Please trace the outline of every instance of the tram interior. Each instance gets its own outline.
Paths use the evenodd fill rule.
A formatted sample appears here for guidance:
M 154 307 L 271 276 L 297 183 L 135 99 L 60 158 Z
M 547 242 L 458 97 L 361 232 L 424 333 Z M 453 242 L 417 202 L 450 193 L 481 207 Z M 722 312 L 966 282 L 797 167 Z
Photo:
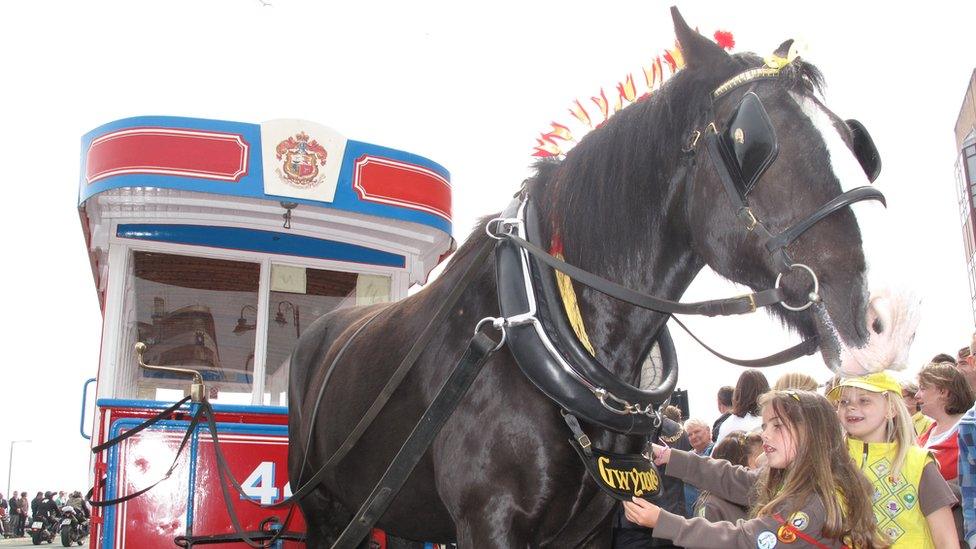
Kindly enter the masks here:
M 190 386 L 188 376 L 139 369 L 133 347 L 137 340 L 147 344 L 146 363 L 191 368 L 201 372 L 214 403 L 287 405 L 287 358 L 303 330 L 319 317 L 337 308 L 390 300 L 390 276 L 385 276 L 272 264 L 272 274 L 266 297 L 259 295 L 261 270 L 260 263 L 151 252 L 133 251 L 130 257 L 123 308 L 119 355 L 120 364 L 116 398 L 173 401 L 182 398 Z M 255 395 L 254 381 L 256 344 L 259 337 L 266 337 L 264 360 L 265 383 L 262 395 Z M 267 326 L 257 326 L 258 305 L 262 298 L 268 300 Z

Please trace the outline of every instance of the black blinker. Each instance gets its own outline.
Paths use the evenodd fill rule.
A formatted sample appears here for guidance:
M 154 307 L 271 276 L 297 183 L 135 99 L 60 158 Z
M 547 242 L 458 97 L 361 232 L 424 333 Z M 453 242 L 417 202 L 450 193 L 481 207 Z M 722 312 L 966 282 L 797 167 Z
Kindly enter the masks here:
M 774 128 L 758 96 L 752 92 L 747 92 L 729 121 L 721 138 L 724 159 L 738 186 L 742 196 L 747 195 L 761 176 L 777 157 L 778 146 Z
M 881 162 L 880 155 L 869 133 L 863 124 L 853 118 L 845 121 L 851 132 L 853 151 L 861 166 L 870 181 L 874 182 L 880 174 L 881 168 Z

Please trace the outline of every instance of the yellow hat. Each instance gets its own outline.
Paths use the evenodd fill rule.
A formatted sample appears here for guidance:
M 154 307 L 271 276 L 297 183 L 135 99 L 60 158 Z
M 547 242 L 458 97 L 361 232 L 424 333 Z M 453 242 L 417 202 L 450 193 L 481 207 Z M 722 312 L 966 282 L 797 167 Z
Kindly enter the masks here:
M 901 397 L 902 391 L 900 383 L 889 373 L 884 371 L 857 377 L 853 377 L 844 379 L 831 389 L 827 396 L 828 400 L 835 401 L 839 399 L 842 387 L 853 387 L 876 393 L 882 393 L 890 391 Z

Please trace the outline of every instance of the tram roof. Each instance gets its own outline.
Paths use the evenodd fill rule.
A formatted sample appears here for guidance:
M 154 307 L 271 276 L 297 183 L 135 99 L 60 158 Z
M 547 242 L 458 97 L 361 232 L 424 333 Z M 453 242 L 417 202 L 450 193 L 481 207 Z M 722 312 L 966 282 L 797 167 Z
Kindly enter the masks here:
M 431 159 L 400 150 L 346 138 L 331 128 L 305 120 L 283 119 L 258 124 L 171 116 L 144 116 L 113 121 L 83 135 L 78 201 L 97 283 L 99 263 L 104 263 L 110 235 L 124 224 L 131 230 L 133 224 L 195 224 L 205 226 L 229 226 L 357 245 L 416 258 L 405 265 L 413 282 L 424 280 L 431 269 L 455 246 L 452 236 L 450 173 Z M 283 227 L 282 216 L 290 212 L 290 227 Z

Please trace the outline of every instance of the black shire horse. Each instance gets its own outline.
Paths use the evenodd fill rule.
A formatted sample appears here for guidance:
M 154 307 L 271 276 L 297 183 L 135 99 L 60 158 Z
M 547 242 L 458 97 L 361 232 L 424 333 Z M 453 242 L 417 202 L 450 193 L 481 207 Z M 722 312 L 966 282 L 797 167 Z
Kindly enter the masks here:
M 751 208 L 774 234 L 798 222 L 842 193 L 838 154 L 857 164 L 855 131 L 816 100 L 822 77 L 814 67 L 797 58 L 775 76 L 750 81 L 713 100 L 713 91 L 732 77 L 764 65 L 755 54 L 731 55 L 693 30 L 674 12 L 676 33 L 687 64 L 657 93 L 624 109 L 588 135 L 561 161 L 543 161 L 526 187 L 538 207 L 546 243 L 558 232 L 568 262 L 645 294 L 678 300 L 704 264 L 731 280 L 758 290 L 771 288 L 781 268 L 737 215 L 719 176 L 700 143 L 694 153 L 684 152 L 695 134 L 713 122 L 720 132 L 748 91 L 760 97 L 778 137 L 778 155 L 749 193 Z M 614 501 L 599 491 L 568 442 L 569 432 L 555 404 L 526 379 L 507 348 L 493 355 L 377 526 L 400 538 L 452 542 L 466 548 L 547 546 L 604 548 L 609 542 L 609 519 Z M 291 358 L 290 396 L 290 472 L 293 488 L 325 462 L 352 430 L 487 239 L 484 220 L 457 252 L 442 275 L 422 291 L 398 303 L 337 310 L 308 327 Z M 494 265 L 490 255 L 421 355 L 416 366 L 356 446 L 300 504 L 308 524 L 308 547 L 329 547 L 365 499 L 460 356 L 479 319 L 499 316 Z M 837 369 L 843 349 L 867 346 L 873 334 L 866 320 L 869 306 L 860 230 L 851 209 L 844 207 L 812 226 L 787 247 L 794 262 L 810 266 L 819 278 L 823 306 L 795 312 L 776 305 L 772 311 L 803 337 L 818 337 L 825 363 Z M 628 305 L 576 284 L 579 306 L 597 359 L 625 382 L 637 385 L 640 366 L 667 316 Z M 608 451 L 639 452 L 643 440 L 587 425 L 594 444 Z M 783 279 L 788 304 L 806 303 L 811 278 L 792 270 Z M 352 339 L 326 380 L 335 356 L 369 315 L 380 311 L 374 320 Z M 696 156 L 685 178 L 672 178 L 688 154 Z M 315 409 L 319 387 L 327 381 L 324 397 Z M 846 144 L 843 151 L 829 149 L 832 142 Z M 817 124 L 811 108 L 829 122 Z M 886 327 L 878 320 L 872 330 L 880 334 Z M 313 414 L 316 430 L 308 435 Z

